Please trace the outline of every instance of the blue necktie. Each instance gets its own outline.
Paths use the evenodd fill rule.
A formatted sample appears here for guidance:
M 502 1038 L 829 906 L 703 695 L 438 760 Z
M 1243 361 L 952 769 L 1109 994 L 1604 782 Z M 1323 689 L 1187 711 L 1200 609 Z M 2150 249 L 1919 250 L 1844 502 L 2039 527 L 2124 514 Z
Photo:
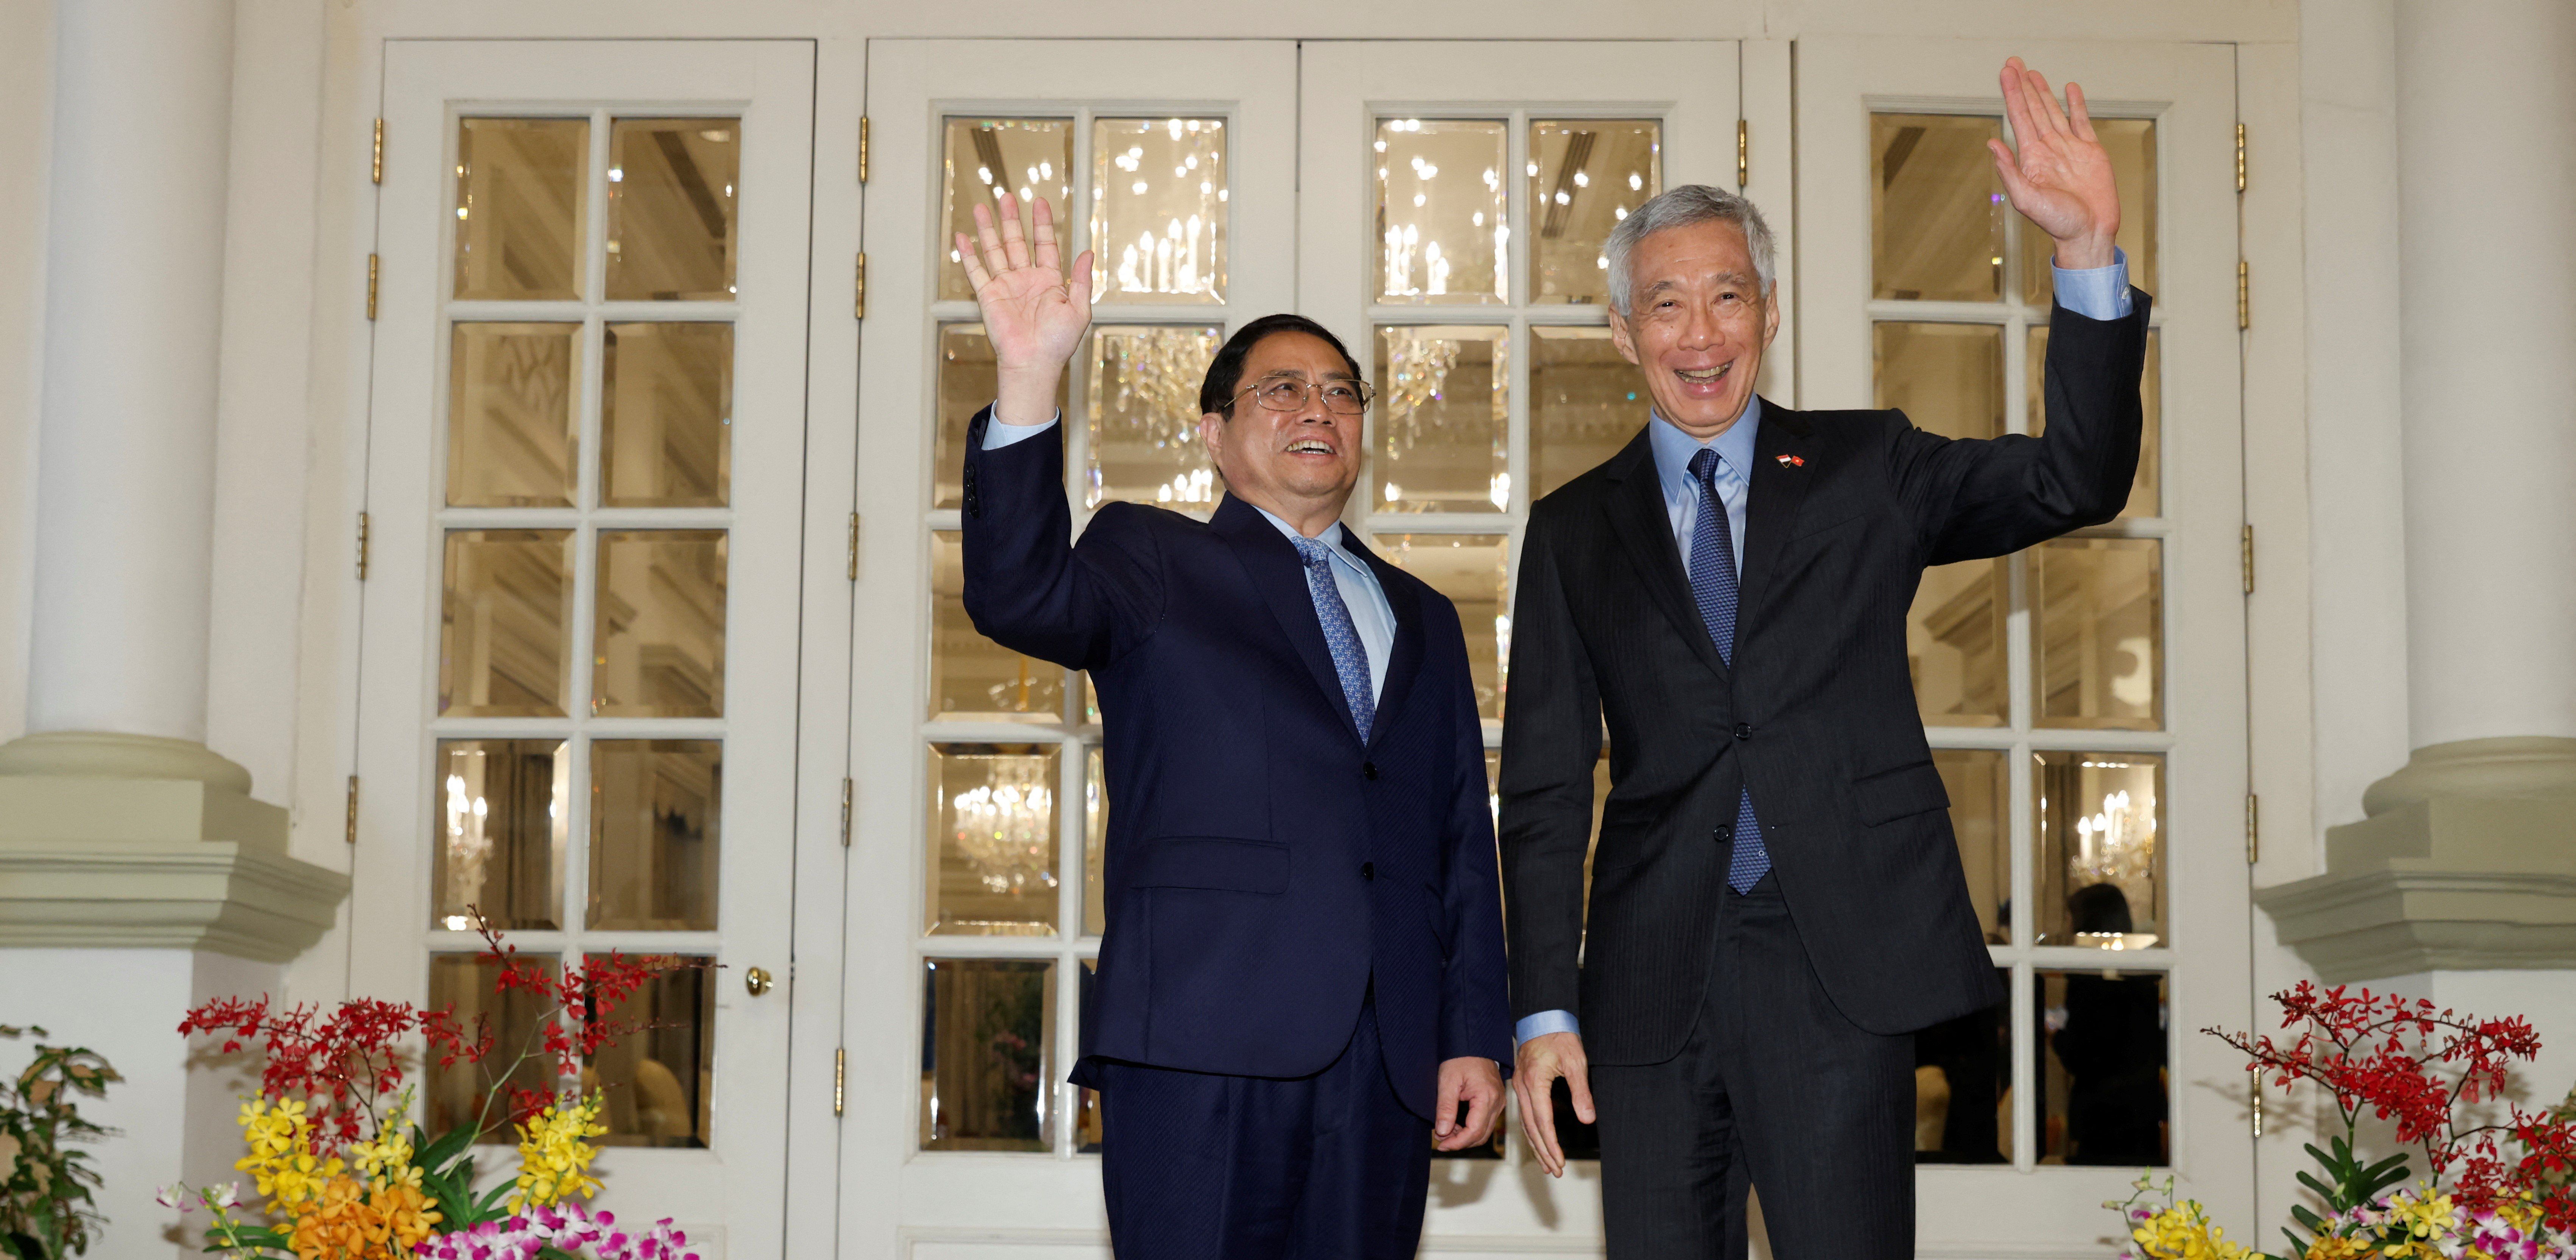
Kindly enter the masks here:
M 1291 537 L 1302 558 L 1315 608 L 1355 725 L 1363 743 L 1369 739 L 1374 717 L 1374 700 L 1367 654 L 1334 575 L 1328 545 L 1316 539 Z
M 1722 658 L 1731 666 L 1739 601 L 1738 583 L 1727 508 L 1713 481 L 1719 458 L 1712 449 L 1701 448 L 1687 466 L 1702 495 L 1692 537 L 1690 575 L 1692 591 L 1709 634 Z M 1741 794 L 1727 883 L 1740 894 L 1747 891 L 1770 870 L 1771 863 L 1760 834 L 1748 783 Z

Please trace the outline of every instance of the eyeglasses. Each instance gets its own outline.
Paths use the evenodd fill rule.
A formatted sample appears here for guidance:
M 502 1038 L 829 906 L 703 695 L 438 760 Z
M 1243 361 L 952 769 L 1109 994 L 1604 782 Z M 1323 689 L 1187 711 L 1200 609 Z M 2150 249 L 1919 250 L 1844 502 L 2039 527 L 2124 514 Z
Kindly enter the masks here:
M 1261 406 L 1269 410 L 1287 412 L 1303 410 L 1319 390 L 1327 411 L 1340 415 L 1355 416 L 1363 413 L 1374 395 L 1374 389 L 1363 381 L 1333 379 L 1314 384 L 1293 378 L 1275 378 L 1239 392 L 1234 399 L 1238 401 L 1248 394 L 1256 396 Z

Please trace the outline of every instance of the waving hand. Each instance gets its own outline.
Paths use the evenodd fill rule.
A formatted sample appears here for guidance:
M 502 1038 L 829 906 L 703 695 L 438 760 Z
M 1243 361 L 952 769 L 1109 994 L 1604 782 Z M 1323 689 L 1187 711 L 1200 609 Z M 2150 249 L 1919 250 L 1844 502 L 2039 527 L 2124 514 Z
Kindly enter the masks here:
M 2082 88 L 2069 82 L 2064 109 L 2052 95 L 2045 78 L 2015 58 L 2008 59 L 1999 78 L 2015 144 L 2011 149 L 1995 139 L 1987 142 L 2012 205 L 2056 241 L 2056 265 L 2070 269 L 2109 266 L 2114 260 L 2114 241 L 2121 217 L 2112 165 L 2090 122 Z
M 1012 424 L 1040 424 L 1051 414 L 1058 382 L 1089 321 L 1092 253 L 1085 251 L 1074 260 L 1070 280 L 1061 267 L 1061 255 L 1051 208 L 1044 198 L 1034 200 L 1033 223 L 1024 230 L 1016 198 L 1006 192 L 998 198 L 1000 223 L 991 209 L 980 203 L 973 208 L 979 240 L 956 233 L 955 245 L 979 305 L 985 329 L 996 356 L 999 382 L 996 417 Z

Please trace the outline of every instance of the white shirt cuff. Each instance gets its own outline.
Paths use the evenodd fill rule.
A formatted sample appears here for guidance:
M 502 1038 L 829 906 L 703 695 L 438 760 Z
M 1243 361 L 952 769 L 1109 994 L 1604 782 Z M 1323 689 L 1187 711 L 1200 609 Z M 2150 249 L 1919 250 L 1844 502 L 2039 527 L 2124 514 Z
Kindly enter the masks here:
M 989 418 L 981 449 L 988 450 L 998 449 L 1035 436 L 1052 428 L 1060 421 L 1060 410 L 1040 424 L 1027 425 L 1013 424 L 1002 421 L 997 414 Z
M 2109 266 L 2085 269 L 2052 268 L 2056 301 L 2070 311 L 2097 320 L 2125 319 L 2132 311 L 2125 252 L 2115 247 L 2115 261 Z
M 1574 1013 L 1566 1010 L 1550 1010 L 1533 1014 L 1518 1021 L 1515 1027 L 1515 1046 L 1541 1035 L 1560 1032 L 1579 1033 L 1579 1023 Z

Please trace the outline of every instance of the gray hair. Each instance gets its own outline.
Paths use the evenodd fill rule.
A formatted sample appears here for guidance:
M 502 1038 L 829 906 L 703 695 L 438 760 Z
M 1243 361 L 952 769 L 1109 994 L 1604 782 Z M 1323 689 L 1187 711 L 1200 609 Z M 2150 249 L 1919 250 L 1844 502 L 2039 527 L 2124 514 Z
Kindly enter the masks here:
M 1652 198 L 1619 222 L 1604 244 L 1612 308 L 1624 315 L 1629 311 L 1632 287 L 1629 263 L 1638 243 L 1656 232 L 1712 221 L 1732 222 L 1743 231 L 1764 298 L 1771 296 L 1775 281 L 1775 246 L 1770 231 L 1758 208 L 1744 197 L 1705 184 L 1676 186 Z

